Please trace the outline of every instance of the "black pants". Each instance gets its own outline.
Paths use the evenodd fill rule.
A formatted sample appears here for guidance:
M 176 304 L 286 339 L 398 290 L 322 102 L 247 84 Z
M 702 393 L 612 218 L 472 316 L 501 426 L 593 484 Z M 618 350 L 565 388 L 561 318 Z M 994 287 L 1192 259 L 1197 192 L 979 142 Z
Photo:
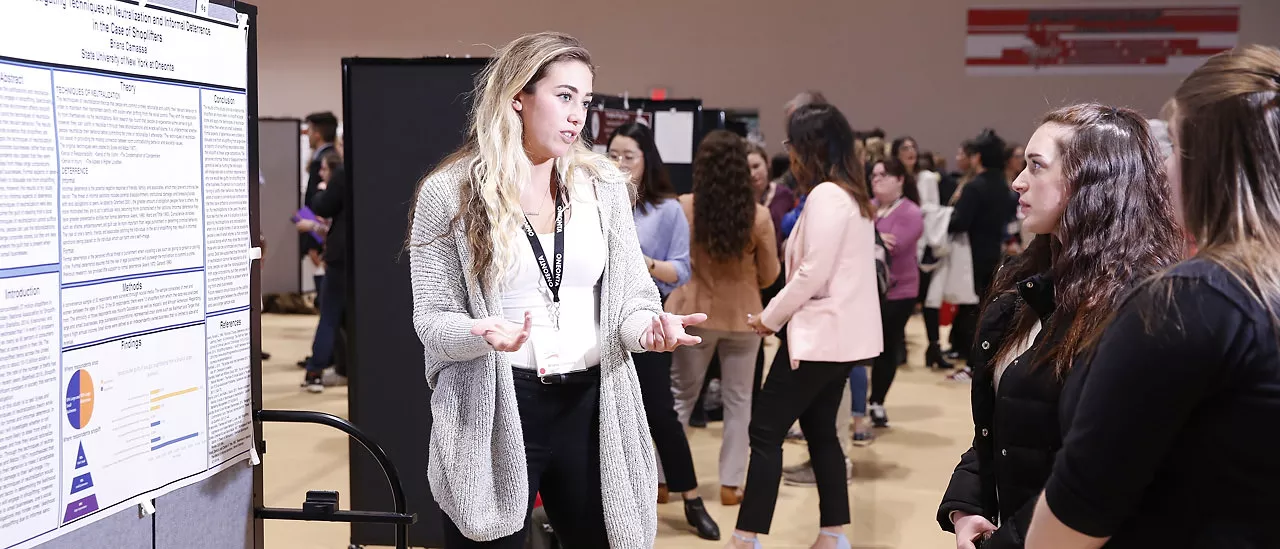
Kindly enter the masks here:
M 806 439 L 819 494 L 820 524 L 824 527 L 849 524 L 850 516 L 845 459 L 836 428 L 836 413 L 849 413 L 839 409 L 843 392 L 853 363 L 831 363 L 802 361 L 798 369 L 792 370 L 784 338 L 760 393 L 760 399 L 750 425 L 751 455 L 744 495 L 736 526 L 740 530 L 767 535 L 774 514 L 782 472 L 783 442 L 788 429 L 798 418 Z
M 932 279 L 933 271 L 926 272 L 922 270 L 920 276 L 920 288 L 918 301 L 922 306 L 922 314 L 925 326 L 928 342 L 930 346 L 938 344 L 940 337 L 940 310 L 935 308 L 930 308 L 924 305 Z
M 634 361 L 651 434 L 659 458 L 662 464 L 669 490 L 673 492 L 684 492 L 697 488 L 697 481 L 689 444 L 684 430 L 675 411 L 671 382 L 672 353 L 640 353 L 632 355 Z
M 515 391 L 521 416 L 529 478 L 529 499 L 528 510 L 532 510 L 535 496 L 540 492 L 545 510 L 556 534 L 565 549 L 609 547 L 603 516 L 599 451 L 599 379 L 582 383 L 545 385 L 537 380 L 517 375 L 515 379 Z M 516 534 L 488 542 L 477 542 L 466 539 L 446 514 L 443 523 L 446 548 L 498 548 L 523 549 L 529 525 Z
M 895 377 L 898 366 L 897 353 L 899 348 L 905 341 L 905 326 L 914 310 L 916 301 L 913 297 L 907 299 L 886 301 L 882 303 L 882 328 L 884 351 L 874 360 L 871 377 L 871 393 L 868 401 L 873 404 L 882 404 Z

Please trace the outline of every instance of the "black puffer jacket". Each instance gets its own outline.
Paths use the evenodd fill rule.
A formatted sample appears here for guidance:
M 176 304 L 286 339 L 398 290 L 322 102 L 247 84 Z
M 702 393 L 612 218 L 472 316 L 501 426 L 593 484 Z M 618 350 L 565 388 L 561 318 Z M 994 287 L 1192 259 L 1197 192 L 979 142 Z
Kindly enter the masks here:
M 937 515 L 939 523 L 944 531 L 955 532 L 949 516 L 953 510 L 983 516 L 1001 528 L 983 545 L 983 549 L 1023 547 L 1036 501 L 1051 473 L 1055 455 L 1063 444 L 1059 427 L 1058 404 L 1062 385 L 1057 379 L 1052 365 L 1044 361 L 1045 351 L 1065 338 L 1070 323 L 1060 321 L 1051 326 L 1050 319 L 1056 308 L 1052 281 L 1041 275 L 1018 282 L 1016 293 L 1007 293 L 996 298 L 987 308 L 980 321 L 973 356 L 980 357 L 972 379 L 972 407 L 975 429 L 973 445 L 962 457 L 952 476 Z M 1019 308 L 1030 306 L 1040 319 L 1042 329 L 1031 348 L 1015 359 L 1003 372 L 998 390 L 994 389 L 995 356 Z

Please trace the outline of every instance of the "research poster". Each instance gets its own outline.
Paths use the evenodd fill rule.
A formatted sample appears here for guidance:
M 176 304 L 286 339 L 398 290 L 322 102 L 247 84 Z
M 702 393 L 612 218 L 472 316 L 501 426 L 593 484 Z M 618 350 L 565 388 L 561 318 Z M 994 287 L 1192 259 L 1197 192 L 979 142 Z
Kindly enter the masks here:
M 0 549 L 27 548 L 148 499 L 199 480 L 248 457 L 252 443 L 250 363 L 250 267 L 247 60 L 246 22 L 224 6 L 222 15 L 210 14 L 208 2 L 195 2 L 204 17 L 152 3 L 115 0 L 5 0 L 0 3 L 0 455 Z

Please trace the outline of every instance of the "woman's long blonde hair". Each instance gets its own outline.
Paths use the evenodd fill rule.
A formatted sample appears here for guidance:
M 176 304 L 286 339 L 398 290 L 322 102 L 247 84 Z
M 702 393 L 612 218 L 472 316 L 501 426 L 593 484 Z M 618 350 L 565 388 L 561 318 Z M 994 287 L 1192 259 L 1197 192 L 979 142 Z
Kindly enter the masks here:
M 467 162 L 468 177 L 460 186 L 460 208 L 450 227 L 460 221 L 464 224 L 471 256 L 470 272 L 486 287 L 492 288 L 505 277 L 499 276 L 514 264 L 523 219 L 519 202 L 521 183 L 530 179 L 532 165 L 523 145 L 523 124 L 520 115 L 512 107 L 512 101 L 521 92 L 532 93 L 536 84 L 545 77 L 549 67 L 557 62 L 574 61 L 584 63 L 596 74 L 589 53 L 576 38 L 561 33 L 543 32 L 519 37 L 501 48 L 476 79 L 469 125 L 464 144 L 422 180 L 459 162 Z M 573 176 L 581 169 L 600 179 L 618 179 L 605 176 L 604 172 L 616 173 L 617 169 L 605 156 L 592 152 L 580 137 L 565 155 L 556 160 L 555 172 L 563 190 L 573 189 Z

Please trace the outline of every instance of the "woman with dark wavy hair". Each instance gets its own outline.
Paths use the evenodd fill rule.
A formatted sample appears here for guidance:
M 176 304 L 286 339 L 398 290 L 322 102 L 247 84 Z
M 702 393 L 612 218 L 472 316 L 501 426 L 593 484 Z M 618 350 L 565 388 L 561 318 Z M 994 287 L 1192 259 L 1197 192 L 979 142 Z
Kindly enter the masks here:
M 786 336 L 767 375 L 751 425 L 751 459 L 746 491 L 730 548 L 761 547 L 757 535 L 769 533 L 777 500 L 779 480 L 782 474 L 782 444 L 788 429 L 798 418 L 808 444 L 812 470 L 819 494 L 820 528 L 814 549 L 847 549 L 851 546 L 843 531 L 850 521 L 845 459 L 836 427 L 837 415 L 848 417 L 841 404 L 850 370 L 856 365 L 866 365 L 883 350 L 878 286 L 875 265 L 875 211 L 863 176 L 865 172 L 855 156 L 854 135 L 845 116 L 831 104 L 801 106 L 789 119 L 787 144 L 800 193 L 809 197 L 786 246 L 787 283 L 763 313 L 748 318 L 748 324 L 762 335 L 776 333 L 786 324 Z
M 1251 45 L 1216 55 L 1190 74 L 1178 89 L 1170 135 L 1181 178 L 1173 184 L 1182 201 L 1182 215 L 1199 248 L 1196 256 L 1148 281 L 1119 308 L 1086 364 L 1087 376 L 1064 387 L 1063 423 L 1070 428 L 1035 512 L 1026 547 L 1076 549 L 1101 547 L 1280 548 L 1276 519 L 1280 514 L 1280 469 L 1276 465 L 1280 442 L 1280 223 L 1280 49 Z M 1116 241 L 1114 245 L 1136 249 L 1131 241 Z
M 1063 384 L 1075 376 L 1072 363 L 1102 328 L 1131 286 L 1182 258 L 1180 230 L 1173 213 L 1161 156 L 1144 118 L 1134 111 L 1084 103 L 1050 112 L 1025 147 L 1027 166 L 1013 183 L 1027 230 L 1037 235 L 1026 250 L 998 270 L 981 313 L 973 366 L 972 398 L 975 438 L 954 472 L 937 516 L 942 529 L 956 533 L 957 548 L 974 548 L 976 539 L 986 538 L 983 548 L 1022 547 L 1037 496 L 1048 478 L 1056 452 L 1063 446 L 1058 413 Z
M 761 340 L 742 320 L 762 310 L 760 290 L 773 282 L 779 271 L 774 229 L 768 209 L 756 202 L 748 161 L 747 141 L 728 131 L 713 131 L 705 137 L 696 154 L 693 167 L 693 194 L 679 197 L 692 231 L 691 260 L 694 273 L 689 283 L 673 291 L 666 305 L 668 312 L 706 310 L 709 318 L 696 331 L 702 342 L 673 354 L 672 383 L 676 410 L 682 423 L 687 426 L 712 358 L 718 354 L 721 367 L 721 388 L 724 412 L 724 429 L 719 465 L 721 503 L 735 506 L 740 500 L 740 490 L 746 474 L 755 360 Z

